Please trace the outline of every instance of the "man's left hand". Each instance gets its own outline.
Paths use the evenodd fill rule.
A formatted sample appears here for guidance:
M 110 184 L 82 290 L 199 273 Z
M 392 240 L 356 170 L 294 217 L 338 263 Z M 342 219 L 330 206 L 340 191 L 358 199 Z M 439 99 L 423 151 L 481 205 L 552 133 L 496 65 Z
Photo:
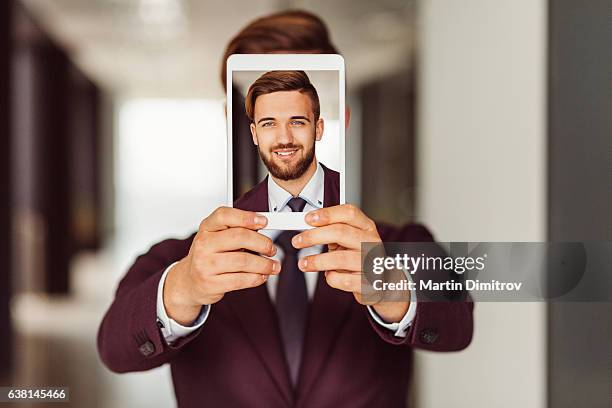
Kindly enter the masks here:
M 307 223 L 315 228 L 301 232 L 293 238 L 292 243 L 295 248 L 299 249 L 317 245 L 328 245 L 328 252 L 301 258 L 298 263 L 298 267 L 304 272 L 312 272 L 325 271 L 326 282 L 332 287 L 352 293 L 360 304 L 370 304 L 385 322 L 399 322 L 407 311 L 410 301 L 409 297 L 404 301 L 386 301 L 368 302 L 364 301 L 362 280 L 361 247 L 362 242 L 370 242 L 377 243 L 382 242 L 374 222 L 369 218 L 356 206 L 349 204 L 345 204 L 315 210 L 308 213 L 305 218 Z

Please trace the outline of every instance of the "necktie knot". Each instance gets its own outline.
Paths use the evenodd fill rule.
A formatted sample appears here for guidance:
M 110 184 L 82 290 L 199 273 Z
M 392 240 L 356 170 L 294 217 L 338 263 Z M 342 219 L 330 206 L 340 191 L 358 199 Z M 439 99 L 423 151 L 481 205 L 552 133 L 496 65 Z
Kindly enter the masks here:
M 306 202 L 305 200 L 299 197 L 293 197 L 288 201 L 287 205 L 291 208 L 292 212 L 302 212 L 305 206 Z
M 279 245 L 286 255 L 290 255 L 295 254 L 297 251 L 291 243 L 292 238 L 300 232 L 297 231 L 285 230 L 276 238 L 275 243 Z M 288 201 L 287 206 L 291 208 L 292 212 L 300 212 L 304 209 L 306 202 L 305 200 L 299 197 L 293 197 Z

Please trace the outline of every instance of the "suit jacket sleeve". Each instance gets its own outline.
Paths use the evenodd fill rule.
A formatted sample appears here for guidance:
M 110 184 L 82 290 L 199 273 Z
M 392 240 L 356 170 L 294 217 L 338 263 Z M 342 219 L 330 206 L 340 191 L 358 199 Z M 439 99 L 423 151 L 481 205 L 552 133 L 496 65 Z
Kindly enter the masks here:
M 384 341 L 396 345 L 404 345 L 434 351 L 457 351 L 466 348 L 471 341 L 473 332 L 473 303 L 469 295 L 462 301 L 419 301 L 417 296 L 418 304 L 415 317 L 409 329 L 406 337 L 396 337 L 391 331 L 387 330 L 376 323 L 368 312 L 368 318 L 373 328 Z M 378 229 L 383 242 L 434 242 L 433 236 L 423 225 L 411 224 L 398 229 L 384 225 L 379 225 Z
M 156 297 L 159 282 L 164 271 L 172 263 L 183 258 L 188 252 L 193 236 L 186 240 L 166 240 L 155 245 L 146 253 L 138 257 L 119 284 L 115 297 L 99 328 L 97 340 L 98 352 L 105 365 L 114 372 L 127 372 L 148 370 L 168 362 L 187 344 L 200 333 L 201 328 L 190 334 L 177 340 L 170 347 L 165 341 L 157 322 Z

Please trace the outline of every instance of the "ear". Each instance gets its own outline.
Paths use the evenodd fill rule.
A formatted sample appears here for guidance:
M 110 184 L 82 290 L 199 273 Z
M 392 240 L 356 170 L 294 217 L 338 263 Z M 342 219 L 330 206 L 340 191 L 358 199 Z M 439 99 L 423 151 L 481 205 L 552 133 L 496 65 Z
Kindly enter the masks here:
M 256 145 L 257 147 L 258 143 L 256 131 L 256 127 L 254 123 L 251 123 L 250 125 L 250 129 L 252 137 L 252 140 L 255 146 Z
M 348 129 L 350 121 L 351 113 L 350 107 L 346 106 L 345 111 L 345 129 Z
M 323 118 L 320 118 L 317 120 L 315 132 L 316 137 L 316 141 L 320 141 L 324 132 L 324 122 Z

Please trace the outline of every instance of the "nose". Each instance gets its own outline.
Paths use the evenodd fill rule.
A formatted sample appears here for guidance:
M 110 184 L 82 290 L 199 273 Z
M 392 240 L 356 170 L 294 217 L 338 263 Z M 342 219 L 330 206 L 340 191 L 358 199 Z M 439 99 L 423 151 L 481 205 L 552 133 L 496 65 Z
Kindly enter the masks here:
M 277 142 L 280 144 L 292 144 L 294 141 L 292 130 L 289 125 L 279 127 L 279 131 L 277 135 Z

